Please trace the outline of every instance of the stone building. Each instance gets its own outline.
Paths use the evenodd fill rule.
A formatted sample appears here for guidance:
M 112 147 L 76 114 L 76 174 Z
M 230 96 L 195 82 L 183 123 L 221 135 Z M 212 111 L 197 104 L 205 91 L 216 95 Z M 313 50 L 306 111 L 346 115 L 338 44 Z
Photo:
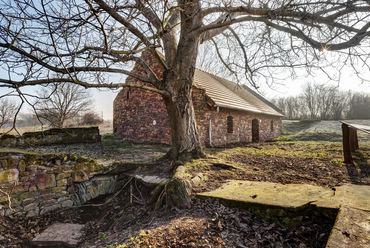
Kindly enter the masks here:
M 192 98 L 201 142 L 203 146 L 220 146 L 231 143 L 248 142 L 261 142 L 274 139 L 280 135 L 282 131 L 282 115 L 278 108 L 258 94 L 246 86 L 240 86 L 230 81 L 202 71 L 197 69 L 195 72 L 195 78 L 192 91 Z M 114 100 L 114 117 L 113 124 L 114 132 L 118 137 L 136 142 L 141 142 L 171 144 L 170 127 L 165 105 L 160 94 L 137 88 L 123 88 Z M 137 73 L 145 73 L 137 64 L 133 70 Z M 140 83 L 136 79 L 128 78 L 127 82 L 134 83 Z M 149 56 L 145 61 L 153 62 Z M 159 77 L 161 73 L 155 71 Z

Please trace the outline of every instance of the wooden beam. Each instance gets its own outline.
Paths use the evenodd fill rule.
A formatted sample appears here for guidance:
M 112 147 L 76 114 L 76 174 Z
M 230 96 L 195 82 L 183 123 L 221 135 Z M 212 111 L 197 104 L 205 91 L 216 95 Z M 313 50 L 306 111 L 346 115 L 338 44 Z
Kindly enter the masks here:
M 349 139 L 350 151 L 352 152 L 356 152 L 354 151 L 358 150 L 358 142 L 356 142 L 357 140 L 357 130 L 355 128 L 349 127 Z

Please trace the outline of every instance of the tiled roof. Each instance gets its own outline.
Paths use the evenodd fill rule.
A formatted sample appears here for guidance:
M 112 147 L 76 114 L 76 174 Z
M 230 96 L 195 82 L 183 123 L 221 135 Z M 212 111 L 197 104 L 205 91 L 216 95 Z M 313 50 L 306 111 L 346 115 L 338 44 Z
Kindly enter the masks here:
M 200 70 L 196 68 L 194 79 L 194 86 L 205 90 L 207 95 L 214 103 L 216 105 L 223 108 L 235 109 L 239 110 L 271 115 L 278 116 L 283 116 L 279 109 L 267 100 L 255 92 L 245 85 L 241 86 L 235 83 Z

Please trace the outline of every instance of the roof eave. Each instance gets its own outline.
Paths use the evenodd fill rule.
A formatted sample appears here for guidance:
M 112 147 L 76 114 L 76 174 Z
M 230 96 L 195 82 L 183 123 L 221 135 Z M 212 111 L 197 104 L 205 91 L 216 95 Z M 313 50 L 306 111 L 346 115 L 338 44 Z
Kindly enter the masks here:
M 256 111 L 243 108 L 233 107 L 228 106 L 226 105 L 220 104 L 216 104 L 213 106 L 217 107 L 217 106 L 221 108 L 231 109 L 236 110 L 247 112 L 257 113 L 258 114 L 269 115 L 279 117 L 284 117 L 284 115 L 280 114 L 267 113 L 262 111 Z

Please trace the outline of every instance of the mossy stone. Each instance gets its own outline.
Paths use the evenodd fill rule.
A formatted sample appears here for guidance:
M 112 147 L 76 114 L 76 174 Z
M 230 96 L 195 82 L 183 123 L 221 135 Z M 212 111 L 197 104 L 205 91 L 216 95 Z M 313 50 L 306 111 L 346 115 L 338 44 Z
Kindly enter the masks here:
M 72 173 L 72 177 L 75 183 L 76 182 L 81 182 L 85 181 L 89 179 L 88 175 L 85 171 L 81 170 L 77 170 Z
M 16 169 L 10 169 L 0 172 L 0 183 L 14 183 L 14 182 L 18 181 L 19 171 Z
M 18 167 L 20 172 L 24 172 L 26 169 L 26 162 L 23 160 L 22 159 L 19 163 Z

